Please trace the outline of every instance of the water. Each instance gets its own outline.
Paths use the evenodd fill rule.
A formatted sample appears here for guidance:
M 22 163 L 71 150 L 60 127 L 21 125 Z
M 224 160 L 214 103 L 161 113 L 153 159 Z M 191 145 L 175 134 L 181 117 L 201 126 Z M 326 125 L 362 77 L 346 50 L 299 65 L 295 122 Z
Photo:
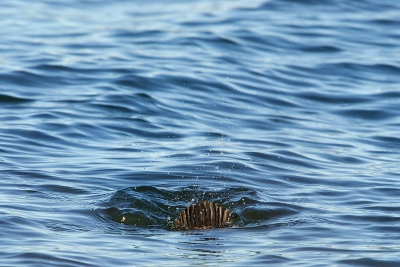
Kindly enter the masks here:
M 400 59 L 400 2 L 363 0 L 357 1 L 333 0 L 168 1 L 18 1 L 3 3 L 0 12 L 0 226 L 0 266 L 255 266 L 400 266 L 400 167 Z M 234 228 L 181 232 L 171 230 L 171 222 L 183 207 L 200 200 L 215 201 L 231 209 L 235 216 Z

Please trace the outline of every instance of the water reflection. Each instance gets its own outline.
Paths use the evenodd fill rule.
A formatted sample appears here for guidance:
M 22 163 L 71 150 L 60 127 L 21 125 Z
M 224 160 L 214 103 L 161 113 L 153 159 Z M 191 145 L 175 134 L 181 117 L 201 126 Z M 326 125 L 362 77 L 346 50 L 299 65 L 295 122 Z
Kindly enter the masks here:
M 182 232 L 181 236 L 184 236 L 188 241 L 181 241 L 177 243 L 177 249 L 185 252 L 183 256 L 184 258 L 197 259 L 207 260 L 207 259 L 211 260 L 215 260 L 215 258 L 219 258 L 223 256 L 226 250 L 225 245 L 224 239 L 219 238 L 215 237 L 211 237 L 205 236 L 205 232 Z

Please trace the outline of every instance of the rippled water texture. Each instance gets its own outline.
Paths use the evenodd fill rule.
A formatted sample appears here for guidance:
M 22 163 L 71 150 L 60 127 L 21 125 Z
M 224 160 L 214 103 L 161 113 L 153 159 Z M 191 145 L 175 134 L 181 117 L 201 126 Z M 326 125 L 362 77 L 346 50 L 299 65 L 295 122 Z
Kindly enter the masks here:
M 337 0 L 161 1 L 18 0 L 2 3 L 0 11 L 0 238 L 0 266 L 296 266 L 400 266 L 400 136 L 400 2 L 385 0 Z M 232 211 L 234 216 L 233 227 L 204 231 L 174 231 L 170 224 L 182 208 L 202 200 L 213 201 Z

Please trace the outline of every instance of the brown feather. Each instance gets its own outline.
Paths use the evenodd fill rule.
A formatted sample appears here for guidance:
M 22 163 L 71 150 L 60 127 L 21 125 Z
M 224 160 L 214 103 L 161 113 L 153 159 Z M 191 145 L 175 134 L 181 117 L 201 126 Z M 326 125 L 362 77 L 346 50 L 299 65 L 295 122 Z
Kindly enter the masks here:
M 210 216 L 209 225 L 213 225 L 215 221 L 215 214 L 214 203 L 210 202 L 209 204 Z
M 194 228 L 195 226 L 195 220 L 194 220 L 195 218 L 194 213 L 195 213 L 194 209 L 194 205 L 192 205 L 194 204 L 190 205 L 189 210 L 189 214 L 188 212 L 187 216 L 190 222 L 190 226 L 188 227 Z
M 215 204 L 216 219 L 215 224 L 216 227 L 219 227 L 220 223 L 219 223 L 220 221 L 219 208 L 218 204 Z
M 175 224 L 175 228 L 179 230 L 189 230 L 204 229 L 219 228 L 228 227 L 232 224 L 231 215 L 230 211 L 217 204 L 218 203 L 203 201 L 205 202 L 196 203 L 191 205 L 183 210 L 179 212 L 179 218 L 174 220 Z
M 223 209 L 220 205 L 219 207 L 219 218 L 218 227 L 222 227 L 221 226 L 223 222 Z
M 201 227 L 201 214 L 202 212 L 200 203 L 196 203 L 197 211 L 197 226 L 198 228 Z

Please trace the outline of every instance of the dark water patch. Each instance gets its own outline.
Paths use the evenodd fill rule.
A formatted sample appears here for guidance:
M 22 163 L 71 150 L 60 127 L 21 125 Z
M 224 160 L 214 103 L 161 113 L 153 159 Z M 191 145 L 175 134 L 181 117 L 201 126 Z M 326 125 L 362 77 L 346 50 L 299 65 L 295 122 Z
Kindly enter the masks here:
M 400 67 L 399 65 L 383 64 L 375 64 L 373 65 L 365 66 L 366 71 L 367 70 L 372 70 L 369 72 L 375 72 L 373 73 L 380 72 L 381 74 L 390 75 L 399 75 L 400 73 Z
M 343 50 L 337 47 L 333 46 L 323 45 L 319 45 L 321 46 L 305 46 L 301 48 L 299 48 L 299 50 L 307 52 L 316 53 L 337 53 L 343 51 Z
M 111 35 L 111 37 L 119 39 L 127 39 L 130 41 L 134 38 L 135 42 L 145 44 L 146 42 L 150 44 L 153 43 L 154 38 L 159 39 L 165 36 L 165 32 L 161 31 L 162 30 L 149 29 L 145 31 L 139 30 L 136 31 L 124 29 L 120 29 Z
M 33 187 L 28 187 L 31 188 L 28 192 L 31 194 L 37 195 L 39 197 L 49 198 L 52 197 L 64 198 L 68 198 L 75 195 L 83 195 L 88 194 L 91 192 L 83 188 L 79 188 L 75 186 L 74 187 L 65 185 L 49 184 L 41 184 Z M 44 192 L 52 192 L 51 196 L 45 194 L 47 193 Z
M 65 49 L 78 50 L 93 49 L 106 49 L 115 48 L 115 46 L 111 45 L 104 44 L 93 42 L 87 41 L 89 42 L 81 43 L 69 43 L 64 45 Z M 80 53 L 76 54 L 79 55 L 83 56 L 87 53 L 78 54 Z
M 301 98 L 323 104 L 334 104 L 338 105 L 349 104 L 356 104 L 365 103 L 371 101 L 371 99 L 367 97 L 365 97 L 358 95 L 351 95 L 349 94 L 345 96 L 341 95 L 337 95 L 317 92 L 307 91 L 309 92 L 301 92 L 294 94 Z
M 337 114 L 347 118 L 351 120 L 358 119 L 366 121 L 377 121 L 388 120 L 396 116 L 396 114 L 388 110 L 378 110 L 368 109 L 370 110 L 362 109 L 343 109 L 339 111 L 334 112 Z
M 11 96 L 6 94 L 0 94 L 0 105 L 13 104 L 25 103 L 33 101 L 33 99 L 24 98 L 20 97 Z
M 376 135 L 378 136 L 372 136 L 371 139 L 377 141 L 373 143 L 378 146 L 387 149 L 392 149 L 400 147 L 400 138 L 393 136 L 388 136 Z
M 400 20 L 393 19 L 377 18 L 379 19 L 374 19 L 370 20 L 370 24 L 375 25 L 390 26 L 399 26 L 400 24 Z
M 343 264 L 347 266 L 357 266 L 370 267 L 389 266 L 397 266 L 399 262 L 398 261 L 394 255 L 393 260 L 379 259 L 377 259 L 369 257 L 357 257 L 357 259 L 347 259 L 338 261 L 339 264 Z
M 10 85 L 16 85 L 26 87 L 32 87 L 36 88 L 41 87 L 46 87 L 48 88 L 55 85 L 60 84 L 65 84 L 63 77 L 58 77 L 42 75 L 34 73 L 30 71 L 24 71 L 15 71 L 11 73 L 5 74 L 0 74 L 0 79 L 4 82 Z
M 372 225 L 366 229 L 369 231 L 374 232 L 391 232 L 395 233 L 400 231 L 400 225 L 380 225 L 376 226 Z M 397 209 L 396 211 L 398 211 Z
M 389 100 L 394 100 L 399 98 L 400 96 L 400 92 L 396 90 L 389 90 L 373 95 L 374 99 L 375 97 L 381 99 L 381 98 Z
M 98 103 L 96 104 L 92 104 L 92 108 L 102 110 L 103 112 L 107 112 L 108 111 L 110 113 L 132 114 L 133 112 L 133 110 L 129 107 L 127 107 L 132 105 L 125 104 L 127 105 L 120 104 L 122 103 L 114 104 L 102 104 Z M 111 103 L 113 103 L 112 101 Z
M 124 88 L 131 88 L 139 90 L 143 90 L 150 91 L 155 88 L 162 88 L 166 85 L 159 80 L 160 79 L 155 79 L 143 77 L 136 75 L 125 75 L 115 80 L 114 83 L 116 85 L 121 86 Z
M 61 65 L 49 64 L 40 64 L 33 67 L 33 68 L 37 70 L 41 70 L 45 72 L 51 71 L 52 72 L 63 72 L 67 73 L 74 72 L 79 72 L 83 70 L 79 69 L 78 69 L 74 67 L 70 67 Z

